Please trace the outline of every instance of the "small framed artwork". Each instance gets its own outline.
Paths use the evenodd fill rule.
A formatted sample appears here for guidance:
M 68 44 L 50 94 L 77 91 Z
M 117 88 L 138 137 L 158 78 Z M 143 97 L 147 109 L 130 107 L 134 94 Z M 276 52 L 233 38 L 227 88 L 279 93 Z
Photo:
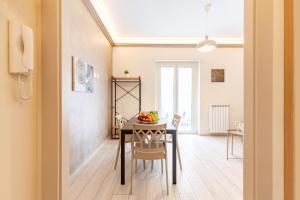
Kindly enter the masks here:
M 89 93 L 93 93 L 94 91 L 93 79 L 94 77 L 94 67 L 88 64 L 79 58 L 78 58 L 74 56 L 72 58 L 72 89 L 73 91 Z
M 86 88 L 88 93 L 93 93 L 94 91 L 94 86 L 93 82 L 95 71 L 93 66 L 88 64 L 87 65 L 87 75 Z
M 225 70 L 223 69 L 211 69 L 211 82 L 225 82 Z

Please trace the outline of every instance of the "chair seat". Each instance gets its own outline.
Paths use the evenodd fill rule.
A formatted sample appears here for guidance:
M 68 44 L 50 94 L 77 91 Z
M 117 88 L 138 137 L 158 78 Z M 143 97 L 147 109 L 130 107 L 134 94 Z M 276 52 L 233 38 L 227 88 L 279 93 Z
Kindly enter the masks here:
M 168 178 L 167 152 L 166 143 L 161 141 L 162 136 L 165 140 L 166 134 L 166 129 L 167 125 L 165 122 L 164 124 L 154 125 L 149 125 L 133 124 L 133 134 L 136 135 L 139 140 L 133 143 L 132 142 L 131 173 L 131 177 L 130 194 L 132 194 L 132 190 L 133 168 L 133 164 L 134 160 L 140 159 L 143 160 L 165 160 L 166 174 L 167 195 L 168 193 L 169 195 Z
M 142 144 L 138 142 L 136 143 L 135 144 L 135 149 L 140 149 L 140 148 L 142 149 L 149 150 L 153 151 L 153 149 L 160 149 L 164 148 L 164 144 L 162 143 L 156 143 L 158 144 L 153 143 L 149 144 L 145 143 Z
M 143 147 L 141 143 L 136 143 L 135 147 L 133 149 L 134 153 L 134 157 L 137 159 L 149 160 L 153 160 L 162 159 L 166 157 L 165 145 L 162 143 L 157 144 L 157 145 L 152 143 L 151 145 L 143 143 Z

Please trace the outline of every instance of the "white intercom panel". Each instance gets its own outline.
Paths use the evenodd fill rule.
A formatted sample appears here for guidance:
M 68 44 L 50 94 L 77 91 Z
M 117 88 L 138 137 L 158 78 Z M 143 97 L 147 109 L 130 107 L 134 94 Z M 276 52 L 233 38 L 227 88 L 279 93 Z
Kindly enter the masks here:
M 11 74 L 18 75 L 19 91 L 19 95 L 21 99 L 26 100 L 30 99 L 32 95 L 32 75 L 34 67 L 34 39 L 33 30 L 23 24 L 14 21 L 10 21 L 9 26 L 9 71 Z M 29 94 L 25 95 L 24 96 L 24 92 L 25 78 L 29 80 Z
M 34 54 L 33 49 L 34 51 L 33 40 L 33 30 L 30 28 L 18 22 L 12 21 L 9 24 L 9 48 L 10 46 L 9 54 L 9 58 L 10 68 L 9 66 L 10 73 L 17 74 L 25 74 L 29 73 L 33 71 L 33 60 Z

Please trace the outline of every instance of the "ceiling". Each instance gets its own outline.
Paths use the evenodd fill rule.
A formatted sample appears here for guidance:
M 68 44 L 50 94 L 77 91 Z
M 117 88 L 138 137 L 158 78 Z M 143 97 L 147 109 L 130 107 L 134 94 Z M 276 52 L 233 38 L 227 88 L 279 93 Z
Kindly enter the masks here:
M 212 6 L 209 14 L 205 13 L 203 7 L 209 0 L 91 0 L 94 7 L 115 43 L 176 43 L 196 43 L 204 37 L 207 32 L 210 38 L 216 39 L 220 43 L 243 43 L 243 28 L 244 4 L 243 0 L 211 0 Z

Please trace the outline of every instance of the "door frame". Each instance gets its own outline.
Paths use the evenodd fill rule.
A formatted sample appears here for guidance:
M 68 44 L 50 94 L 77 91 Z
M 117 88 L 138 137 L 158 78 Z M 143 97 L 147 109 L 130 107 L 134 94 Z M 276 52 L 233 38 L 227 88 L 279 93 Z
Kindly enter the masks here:
M 48 117 L 42 119 L 43 123 L 43 137 L 41 146 L 42 150 L 41 161 L 43 165 L 41 175 L 43 177 L 42 186 L 42 195 L 44 200 L 49 199 L 53 200 L 62 199 L 63 194 L 68 192 L 68 188 L 60 182 L 69 175 L 65 173 L 63 161 L 63 149 L 66 141 L 62 140 L 62 132 L 60 124 L 60 120 L 61 102 L 59 97 L 60 91 L 60 83 L 59 68 L 61 67 L 60 60 L 60 33 L 58 29 L 57 33 L 57 37 L 50 40 L 58 45 L 53 47 L 55 51 L 47 56 L 47 60 L 58 61 L 56 66 L 57 71 L 51 71 L 51 73 L 44 72 L 45 78 L 43 85 L 52 85 L 50 94 L 56 103 L 43 102 L 42 108 L 53 108 Z M 254 133 L 255 125 L 255 98 L 254 93 L 255 89 L 254 74 L 255 50 L 255 11 L 256 9 L 255 5 L 257 0 L 246 0 L 245 3 L 245 62 L 249 67 L 247 76 L 245 76 L 245 97 L 250 97 L 245 102 L 245 118 L 247 117 L 248 121 L 245 120 L 245 131 L 250 131 Z M 244 175 L 244 189 L 244 200 L 256 200 L 256 186 L 255 177 L 256 173 L 255 164 L 256 159 L 255 154 L 255 134 L 245 136 L 245 155 L 244 166 L 245 166 Z M 48 21 L 55 27 L 59 29 L 61 17 L 60 1 L 56 0 L 55 3 L 58 5 L 50 6 L 51 10 L 43 14 L 43 22 Z M 293 63 L 291 58 L 287 53 L 291 56 L 293 52 L 292 46 L 293 42 L 292 38 L 286 49 L 285 55 L 288 61 L 285 65 L 287 72 L 293 72 Z M 285 152 L 285 166 L 290 166 L 286 163 L 291 163 L 290 167 L 293 169 L 294 149 L 292 148 Z M 293 140 L 294 132 L 293 125 L 289 131 L 285 129 L 285 142 Z M 285 108 L 285 116 L 293 118 L 293 103 Z M 290 11 L 285 13 L 292 13 L 292 0 L 285 0 L 285 9 Z M 294 188 L 294 181 L 290 178 L 289 181 L 285 181 L 285 189 Z M 48 34 L 47 30 L 51 29 L 50 33 L 53 32 L 50 26 L 42 26 L 46 29 L 41 33 L 43 37 L 47 38 Z M 285 18 L 285 24 L 293 24 L 290 16 Z M 286 37 L 293 36 L 290 29 L 285 29 L 286 33 L 290 33 Z M 43 90 L 46 96 L 49 96 L 49 91 Z M 285 97 L 288 101 L 287 91 L 285 89 Z M 44 129 L 51 126 L 51 131 Z M 47 13 L 50 18 L 44 18 Z M 293 195 L 291 198 L 285 200 L 293 200 Z M 57 113 L 52 113 L 54 108 Z M 285 179 L 287 171 L 285 167 Z M 289 84 L 294 85 L 289 80 Z M 53 87 L 54 82 L 57 87 Z M 294 91 L 290 91 L 289 96 Z M 286 122 L 285 127 L 289 124 Z M 52 145 L 45 145 L 44 142 L 48 144 Z M 48 0 L 45 2 L 53 2 Z M 291 65 L 287 65 L 290 61 Z M 289 172 L 293 174 L 293 170 Z M 55 17 L 57 19 L 51 19 Z M 48 185 L 51 183 L 51 187 Z
M 294 7 L 293 9 L 294 0 L 285 0 L 284 3 L 284 66 L 284 200 L 295 200 L 295 143 L 294 141 L 295 137 L 294 122 Z
M 284 182 L 284 172 L 283 167 L 284 163 L 283 136 L 284 129 L 283 128 L 283 100 L 281 105 L 282 113 L 277 112 L 272 108 L 275 97 L 274 92 L 277 89 L 278 97 L 284 99 L 284 95 L 283 82 L 284 84 L 283 73 L 279 84 L 282 88 L 274 88 L 274 79 L 269 77 L 263 78 L 268 74 L 274 74 L 279 68 L 283 70 L 284 65 L 273 57 L 279 53 L 282 49 L 282 60 L 283 58 L 283 45 L 278 45 L 283 43 L 283 35 L 273 35 L 274 31 L 277 31 L 279 26 L 273 26 L 274 21 L 278 20 L 283 32 L 283 9 L 279 8 L 278 4 L 283 3 L 284 0 L 273 1 L 271 0 L 262 1 L 254 0 L 245 0 L 245 27 L 244 31 L 245 37 L 244 53 L 245 59 L 244 73 L 245 81 L 244 87 L 245 91 L 244 99 L 245 117 L 244 170 L 244 200 L 267 199 L 273 199 L 278 193 L 283 199 Z M 281 124 L 274 124 L 274 120 L 282 117 Z M 275 136 L 273 129 L 278 127 L 282 125 L 282 129 L 278 130 Z M 282 133 L 282 140 L 276 141 L 273 140 L 280 138 Z M 274 173 L 274 164 L 276 164 L 276 172 Z M 279 147 L 274 151 L 275 144 Z M 274 152 L 280 153 L 275 157 Z M 276 180 L 273 179 L 276 174 Z

